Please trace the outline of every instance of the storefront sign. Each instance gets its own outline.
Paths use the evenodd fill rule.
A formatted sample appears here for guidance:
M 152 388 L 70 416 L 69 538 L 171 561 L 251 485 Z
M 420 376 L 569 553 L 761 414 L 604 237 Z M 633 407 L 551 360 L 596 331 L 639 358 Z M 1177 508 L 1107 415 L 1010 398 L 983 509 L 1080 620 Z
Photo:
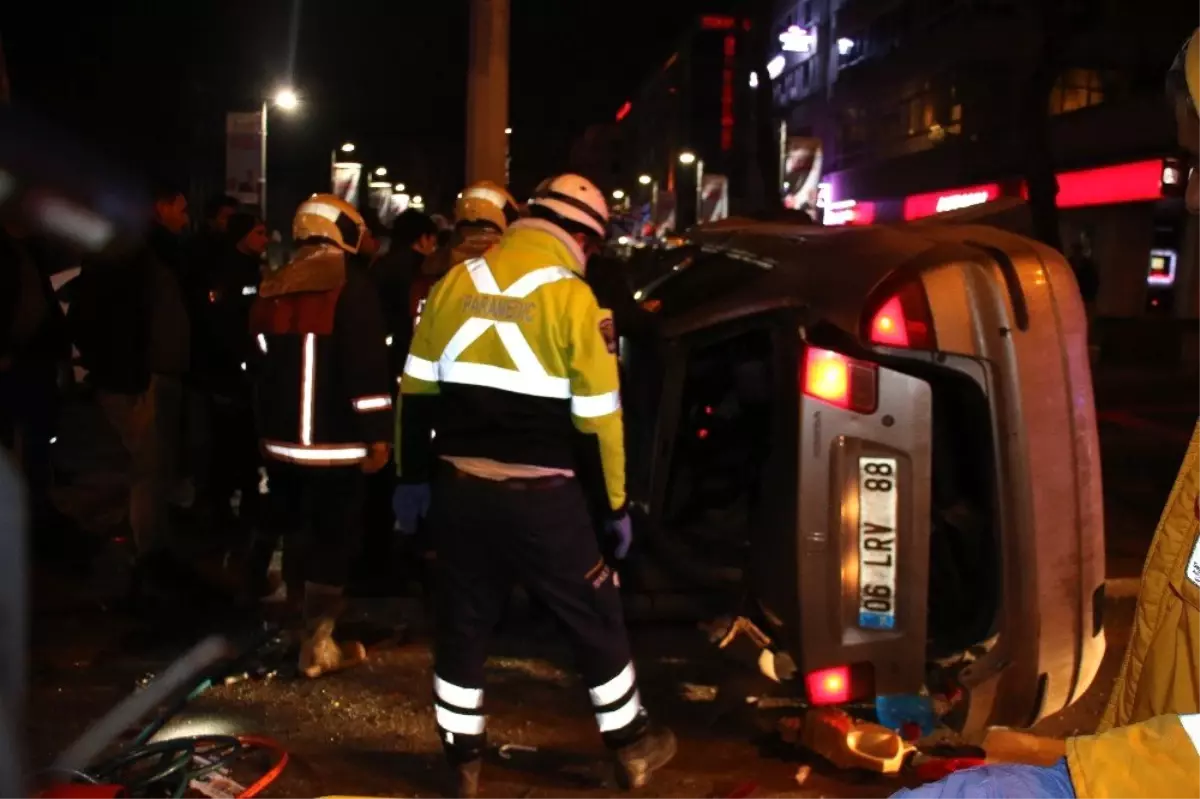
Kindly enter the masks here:
M 809 53 L 816 48 L 816 30 L 807 30 L 797 25 L 792 25 L 778 36 L 782 49 L 786 52 Z
M 979 205 L 995 199 L 1000 195 L 1000 184 L 986 184 L 953 190 L 912 195 L 904 199 L 904 220 L 909 221 L 932 215 Z
M 856 225 L 871 225 L 875 218 L 875 203 L 867 201 L 861 202 L 853 200 L 842 200 L 829 203 L 824 206 L 823 224 L 827 226 Z
M 1060 173 L 1056 176 L 1059 188 L 1057 203 L 1059 209 L 1156 200 L 1162 197 L 1163 165 L 1161 160 L 1155 159 L 1106 167 Z

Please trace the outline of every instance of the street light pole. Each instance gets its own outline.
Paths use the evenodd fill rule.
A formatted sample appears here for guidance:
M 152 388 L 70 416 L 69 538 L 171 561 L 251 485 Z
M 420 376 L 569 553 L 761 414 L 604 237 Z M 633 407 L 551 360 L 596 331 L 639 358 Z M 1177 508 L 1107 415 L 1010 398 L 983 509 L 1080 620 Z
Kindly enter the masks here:
M 267 147 L 268 125 L 268 101 L 264 98 L 261 109 L 261 134 L 260 157 L 260 212 L 264 221 L 267 221 Z
M 466 158 L 466 177 L 468 184 L 483 179 L 507 183 L 508 124 L 510 0 L 471 0 L 468 45 Z

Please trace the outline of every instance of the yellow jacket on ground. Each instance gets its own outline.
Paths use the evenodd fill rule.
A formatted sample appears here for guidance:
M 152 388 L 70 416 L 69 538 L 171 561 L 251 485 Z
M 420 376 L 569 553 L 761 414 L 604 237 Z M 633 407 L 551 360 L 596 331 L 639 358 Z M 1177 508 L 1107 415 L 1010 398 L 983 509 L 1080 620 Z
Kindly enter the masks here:
M 609 504 L 615 513 L 625 506 L 625 461 L 617 366 L 611 316 L 600 309 L 591 291 L 581 278 L 585 258 L 573 239 L 548 222 L 532 219 L 515 223 L 485 256 L 456 265 L 432 288 L 415 334 L 401 381 L 401 411 L 397 416 L 396 452 L 398 473 L 404 482 L 428 481 L 431 456 L 477 459 L 563 471 L 577 470 L 583 441 L 598 449 Z M 595 438 L 577 436 L 576 430 Z
M 1080 799 L 1187 797 L 1200 797 L 1200 716 L 1168 714 L 1091 736 L 1073 738 L 1067 740 L 1067 764 L 1076 796 Z
M 1200 711 L 1200 545 L 1197 500 L 1200 483 L 1200 427 L 1198 423 L 1153 538 L 1143 573 L 1130 641 L 1122 666 L 1099 729 L 1103 731 L 1166 714 L 1193 714 Z M 1200 787 L 1190 795 L 1200 796 Z

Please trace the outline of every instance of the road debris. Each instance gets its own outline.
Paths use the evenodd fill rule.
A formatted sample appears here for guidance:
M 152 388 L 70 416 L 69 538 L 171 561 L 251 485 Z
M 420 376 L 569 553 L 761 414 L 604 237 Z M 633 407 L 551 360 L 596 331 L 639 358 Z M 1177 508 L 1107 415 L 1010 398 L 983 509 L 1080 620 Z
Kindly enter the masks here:
M 536 753 L 539 749 L 534 746 L 515 744 L 504 744 L 498 748 L 498 753 L 501 758 L 508 760 L 512 758 L 514 752 Z

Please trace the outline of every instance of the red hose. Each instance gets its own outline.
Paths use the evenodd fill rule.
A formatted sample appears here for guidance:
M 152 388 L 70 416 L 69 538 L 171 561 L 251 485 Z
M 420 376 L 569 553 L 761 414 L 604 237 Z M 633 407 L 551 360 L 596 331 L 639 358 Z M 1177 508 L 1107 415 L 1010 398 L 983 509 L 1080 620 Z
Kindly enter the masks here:
M 288 752 L 277 742 L 268 738 L 259 736 L 243 735 L 238 737 L 239 742 L 248 747 L 268 749 L 276 753 L 277 759 L 274 765 L 258 780 L 247 788 L 239 795 L 238 799 L 250 799 L 256 796 L 264 790 L 278 778 L 288 763 L 289 757 Z

